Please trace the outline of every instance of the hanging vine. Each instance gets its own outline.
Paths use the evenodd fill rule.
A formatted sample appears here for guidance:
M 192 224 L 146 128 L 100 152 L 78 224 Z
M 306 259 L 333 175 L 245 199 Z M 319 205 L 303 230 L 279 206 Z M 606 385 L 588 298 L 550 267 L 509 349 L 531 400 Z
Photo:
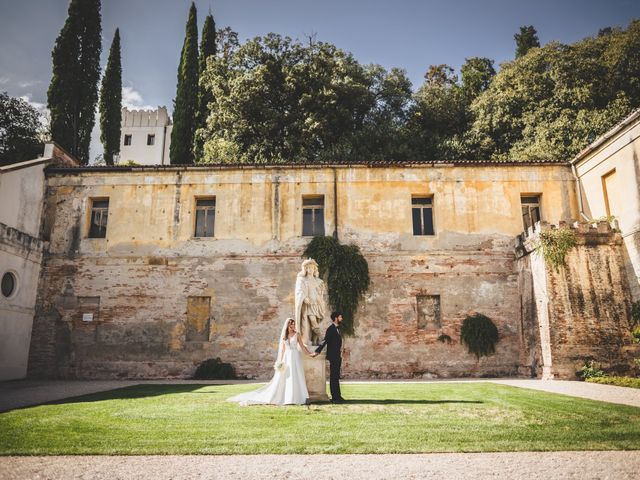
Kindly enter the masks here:
M 354 335 L 354 316 L 360 299 L 369 287 L 370 281 L 368 263 L 356 245 L 343 245 L 337 239 L 327 236 L 322 237 L 314 237 L 307 246 L 302 256 L 308 258 L 313 258 L 318 264 L 320 277 L 326 280 L 330 306 L 332 310 L 341 312 L 343 316 L 342 331 L 347 334 Z
M 467 345 L 469 353 L 475 354 L 478 360 L 482 356 L 487 356 L 495 352 L 495 345 L 498 341 L 499 337 L 497 328 L 490 318 L 480 313 L 476 313 L 465 318 L 462 324 L 461 331 L 461 342 Z
M 557 273 L 560 267 L 566 265 L 566 255 L 577 243 L 576 234 L 572 229 L 566 228 L 558 228 L 544 231 L 540 233 L 535 247 L 536 251 L 541 251 L 546 262 L 552 266 Z

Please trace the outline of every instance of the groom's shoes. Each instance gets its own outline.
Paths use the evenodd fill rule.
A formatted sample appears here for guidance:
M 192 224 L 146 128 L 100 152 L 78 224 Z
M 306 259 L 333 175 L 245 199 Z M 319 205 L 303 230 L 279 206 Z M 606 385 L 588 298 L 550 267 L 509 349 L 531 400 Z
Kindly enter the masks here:
M 337 404 L 341 404 L 346 403 L 346 400 L 343 398 L 340 398 L 336 399 L 331 399 L 331 403 Z

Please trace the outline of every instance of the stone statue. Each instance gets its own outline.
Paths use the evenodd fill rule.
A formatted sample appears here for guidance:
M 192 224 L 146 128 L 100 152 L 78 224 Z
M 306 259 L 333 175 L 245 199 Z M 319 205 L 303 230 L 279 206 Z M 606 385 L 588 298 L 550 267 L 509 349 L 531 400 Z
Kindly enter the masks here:
M 319 277 L 318 267 L 316 261 L 312 259 L 308 259 L 302 262 L 302 269 L 297 276 L 295 290 L 295 314 L 296 330 L 301 333 L 303 343 L 308 346 L 310 341 L 312 345 L 318 345 L 320 340 L 320 324 L 324 317 L 325 313 L 325 284 Z

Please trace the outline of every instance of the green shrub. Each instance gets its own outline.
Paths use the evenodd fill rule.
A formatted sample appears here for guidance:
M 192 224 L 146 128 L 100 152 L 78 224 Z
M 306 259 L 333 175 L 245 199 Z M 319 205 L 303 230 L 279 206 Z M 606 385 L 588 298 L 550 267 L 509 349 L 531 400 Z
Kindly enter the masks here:
M 640 343 L 640 326 L 638 326 L 633 329 L 631 333 L 633 343 Z
M 495 352 L 495 345 L 499 339 L 497 327 L 487 316 L 476 312 L 474 315 L 469 316 L 464 319 L 461 330 L 461 342 L 467 345 L 469 353 L 475 354 L 478 360 L 482 356 L 487 356 Z
M 593 360 L 587 360 L 579 371 L 578 374 L 582 379 L 587 380 L 587 379 L 605 377 L 605 373 L 597 367 Z
M 640 388 L 640 378 L 622 377 L 593 377 L 585 379 L 587 382 L 620 386 L 625 387 L 636 388 Z
M 438 342 L 450 344 L 452 343 L 452 339 L 449 335 L 445 334 L 441 334 L 437 339 Z
M 632 328 L 635 327 L 640 327 L 640 300 L 632 303 L 631 319 L 632 317 Z
M 222 362 L 220 358 L 213 359 L 208 359 L 199 364 L 192 378 L 197 379 L 220 380 L 237 379 L 234 367 L 228 363 Z

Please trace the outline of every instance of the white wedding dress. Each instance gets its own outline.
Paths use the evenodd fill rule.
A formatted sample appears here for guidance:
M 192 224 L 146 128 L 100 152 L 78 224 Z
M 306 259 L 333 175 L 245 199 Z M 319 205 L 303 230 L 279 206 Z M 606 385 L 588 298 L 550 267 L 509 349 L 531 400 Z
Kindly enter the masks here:
M 228 399 L 228 401 L 241 403 L 241 405 L 264 404 L 284 405 L 295 404 L 307 404 L 309 397 L 304 374 L 302 353 L 298 350 L 298 342 L 297 333 L 288 340 L 281 340 L 284 344 L 284 351 L 283 358 L 284 368 L 275 371 L 274 375 L 269 383 L 262 387 L 256 390 L 237 395 Z

